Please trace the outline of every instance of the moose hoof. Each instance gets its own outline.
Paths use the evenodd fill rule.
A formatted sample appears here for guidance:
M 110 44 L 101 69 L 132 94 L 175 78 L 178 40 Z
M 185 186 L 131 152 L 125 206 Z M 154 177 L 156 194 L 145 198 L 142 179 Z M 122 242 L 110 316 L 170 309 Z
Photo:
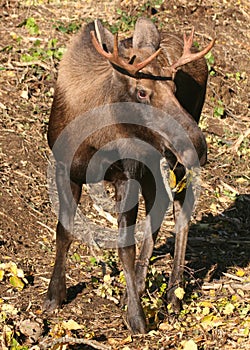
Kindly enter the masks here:
M 51 312 L 55 310 L 61 306 L 57 301 L 58 300 L 53 299 L 51 300 L 46 298 L 43 304 L 43 309 L 44 311 L 48 311 Z
M 145 319 L 143 319 L 138 316 L 139 317 L 133 317 L 133 319 L 127 319 L 128 327 L 130 331 L 133 335 L 140 334 L 145 334 L 147 331 L 146 323 Z
M 43 310 L 48 311 L 53 311 L 56 309 L 60 308 L 65 300 L 66 300 L 66 288 L 64 288 L 60 290 L 60 289 L 56 291 L 56 293 L 49 289 L 47 293 L 47 295 L 43 305 Z
M 142 307 L 138 307 L 140 308 L 128 308 L 127 317 L 127 323 L 128 327 L 132 334 L 145 334 L 147 331 L 145 314 L 144 313 Z M 138 309 L 137 310 L 137 311 L 134 310 Z

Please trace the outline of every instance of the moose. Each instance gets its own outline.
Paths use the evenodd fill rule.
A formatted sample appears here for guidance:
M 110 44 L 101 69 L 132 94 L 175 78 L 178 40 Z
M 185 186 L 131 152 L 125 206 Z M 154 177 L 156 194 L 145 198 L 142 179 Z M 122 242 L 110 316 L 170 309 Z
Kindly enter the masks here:
M 127 324 L 133 335 L 147 332 L 146 319 L 140 300 L 145 288 L 145 282 L 149 263 L 160 226 L 163 220 L 169 201 L 160 168 L 160 162 L 163 157 L 175 175 L 177 182 L 181 181 L 189 169 L 205 165 L 207 156 L 207 150 L 205 138 L 198 124 L 205 97 L 208 71 L 204 56 L 210 51 L 214 44 L 214 39 L 200 52 L 193 44 L 194 28 L 189 37 L 165 32 L 159 32 L 155 25 L 148 18 L 139 18 L 136 23 L 133 36 L 118 42 L 118 35 L 114 35 L 104 27 L 100 20 L 96 20 L 84 26 L 80 32 L 74 36 L 60 64 L 48 129 L 48 142 L 56 160 L 56 182 L 59 199 L 59 214 L 56 235 L 56 258 L 44 305 L 45 310 L 53 310 L 61 306 L 66 298 L 65 270 L 67 253 L 74 236 L 73 228 L 76 211 L 80 200 L 83 184 L 91 182 L 107 181 L 113 185 L 118 209 L 118 230 L 117 247 L 126 282 Z M 175 224 L 175 246 L 173 266 L 168 285 L 167 297 L 176 313 L 181 309 L 180 301 L 175 292 L 177 287 L 182 286 L 189 221 L 194 204 L 194 196 L 191 186 L 187 186 L 173 196 L 173 209 Z M 145 218 L 144 237 L 142 241 L 139 254 L 136 253 L 135 228 L 138 211 L 138 198 L 140 191 L 145 203 Z

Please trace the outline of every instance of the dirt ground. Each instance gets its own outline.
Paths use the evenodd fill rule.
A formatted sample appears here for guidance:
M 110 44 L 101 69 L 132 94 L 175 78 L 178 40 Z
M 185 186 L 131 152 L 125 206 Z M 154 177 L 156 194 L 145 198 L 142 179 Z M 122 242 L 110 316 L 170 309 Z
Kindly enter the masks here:
M 247 0 L 191 1 L 172 0 L 166 1 L 11 1 L 3 0 L 0 7 L 0 177 L 1 184 L 0 195 L 0 341 L 3 349 L 153 349 L 248 349 L 250 344 L 250 170 L 249 164 L 250 146 L 250 101 L 249 79 L 250 67 L 250 8 Z M 174 241 L 172 233 L 174 229 L 171 220 L 165 220 L 154 254 L 155 258 L 150 269 L 147 289 L 143 301 L 150 326 L 148 335 L 131 337 L 125 323 L 121 300 L 124 284 L 118 259 L 115 251 L 104 251 L 77 241 L 72 245 L 69 253 L 67 274 L 68 300 L 60 311 L 50 314 L 42 312 L 42 305 L 54 262 L 56 217 L 51 208 L 47 183 L 47 170 L 50 153 L 47 143 L 46 134 L 58 64 L 66 44 L 83 23 L 98 17 L 120 31 L 122 35 L 132 30 L 134 18 L 141 16 L 153 17 L 157 25 L 165 30 L 181 33 L 195 27 L 195 39 L 202 49 L 214 37 L 218 38 L 208 61 L 210 70 L 206 101 L 203 109 L 201 125 L 208 142 L 208 162 L 202 171 L 201 195 L 192 219 L 186 257 L 186 278 L 188 285 L 181 314 L 177 317 L 167 313 L 164 303 L 164 293 L 159 292 L 168 278 L 171 269 Z M 92 205 L 85 193 L 80 202 L 89 217 L 106 225 L 105 220 Z M 74 339 L 64 340 L 65 335 Z

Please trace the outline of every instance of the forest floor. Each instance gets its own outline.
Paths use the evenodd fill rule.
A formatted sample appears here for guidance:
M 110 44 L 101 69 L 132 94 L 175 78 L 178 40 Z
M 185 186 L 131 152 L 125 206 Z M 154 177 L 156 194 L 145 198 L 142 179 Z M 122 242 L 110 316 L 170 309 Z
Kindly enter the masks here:
M 250 148 L 250 91 L 249 87 L 250 71 L 250 9 L 248 0 L 192 1 L 175 0 L 163 1 L 19 1 L 0 1 L 0 179 L 0 343 L 3 349 L 125 349 L 190 349 L 249 349 L 250 343 Z M 147 282 L 147 289 L 142 299 L 149 326 L 149 334 L 131 337 L 124 320 L 124 311 L 121 307 L 121 299 L 124 288 L 124 280 L 116 251 L 99 249 L 77 241 L 72 244 L 68 257 L 67 273 L 68 299 L 61 309 L 51 314 L 43 312 L 42 305 L 54 263 L 56 216 L 52 210 L 48 191 L 47 172 L 50 155 L 46 134 L 59 61 L 72 35 L 79 30 L 81 25 L 95 18 L 100 18 L 123 36 L 132 33 L 135 20 L 141 16 L 152 17 L 159 28 L 181 34 L 195 27 L 195 39 L 201 48 L 206 46 L 212 38 L 217 37 L 215 46 L 207 59 L 210 69 L 206 101 L 202 112 L 201 127 L 208 142 L 208 162 L 202 170 L 201 193 L 192 218 L 186 256 L 185 276 L 187 283 L 182 312 L 177 317 L 167 312 L 165 300 L 166 285 L 172 264 L 174 242 L 173 235 L 174 227 L 172 221 L 167 218 L 162 227 L 150 267 Z M 90 219 L 105 226 L 109 224 L 84 192 L 81 201 L 82 209 Z

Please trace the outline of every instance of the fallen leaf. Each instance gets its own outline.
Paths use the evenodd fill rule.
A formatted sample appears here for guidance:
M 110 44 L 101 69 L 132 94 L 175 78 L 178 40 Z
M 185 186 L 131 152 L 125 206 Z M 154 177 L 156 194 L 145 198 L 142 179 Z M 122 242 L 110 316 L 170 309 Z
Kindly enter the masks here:
M 128 344 L 132 342 L 132 338 L 130 334 L 129 336 L 122 340 L 121 343 L 121 344 L 126 345 L 124 344 Z
M 175 174 L 173 170 L 169 170 L 169 185 L 171 189 L 174 189 L 176 186 L 176 178 Z
M 5 264 L 9 266 L 9 269 L 11 273 L 12 274 L 16 276 L 17 274 L 17 265 L 13 262 L 9 262 L 11 263 Z M 7 269 L 7 266 L 6 267 Z
M 36 342 L 40 336 L 42 334 L 43 330 L 39 323 L 38 323 L 29 319 L 25 319 L 27 320 L 20 321 L 19 326 L 20 332 L 31 339 L 32 342 Z
M 82 329 L 82 326 L 78 324 L 78 323 L 71 319 L 67 321 L 63 321 L 62 323 L 62 327 L 66 330 L 77 330 Z
M 75 331 L 79 329 L 82 329 L 82 326 L 77 323 L 77 322 L 73 320 L 69 320 L 67 321 L 63 321 L 62 326 L 65 329 L 71 331 Z
M 4 276 L 4 270 L 0 270 L 0 281 L 2 281 Z
M 231 303 L 227 303 L 224 308 L 223 312 L 225 315 L 229 315 L 232 314 L 235 308 L 235 306 Z
M 202 311 L 203 316 L 204 315 L 208 315 L 210 312 L 210 308 L 206 306 L 205 306 Z
M 15 305 L 9 304 L 2 304 L 1 309 L 4 312 L 10 315 L 17 315 L 18 311 L 14 306 Z
M 15 276 L 11 276 L 9 280 L 9 281 L 11 285 L 19 290 L 22 290 L 23 289 L 25 285 L 24 283 L 19 277 Z
M 10 326 L 6 325 L 4 325 L 3 328 L 1 343 L 3 350 L 8 350 L 12 340 L 14 332 Z
M 198 348 L 197 344 L 191 339 L 187 341 L 184 341 L 181 343 L 183 347 L 183 350 L 197 350 Z
M 213 304 L 209 301 L 205 301 L 207 300 L 200 302 L 199 305 L 200 306 L 211 308 L 213 308 Z
M 211 329 L 212 328 L 217 327 L 223 324 L 222 319 L 212 314 L 205 316 L 201 321 L 202 326 L 207 330 Z
M 182 300 L 185 294 L 185 292 L 183 288 L 179 287 L 174 291 L 174 292 L 177 298 L 181 300 Z
M 174 327 L 168 323 L 170 322 L 163 322 L 165 323 L 161 323 L 159 326 L 159 330 L 166 331 L 168 331 L 172 329 Z
M 28 92 L 27 90 L 23 90 L 20 95 L 21 97 L 28 100 L 29 99 Z
M 245 271 L 242 269 L 238 269 L 236 272 L 236 276 L 241 277 L 243 277 L 245 275 Z

